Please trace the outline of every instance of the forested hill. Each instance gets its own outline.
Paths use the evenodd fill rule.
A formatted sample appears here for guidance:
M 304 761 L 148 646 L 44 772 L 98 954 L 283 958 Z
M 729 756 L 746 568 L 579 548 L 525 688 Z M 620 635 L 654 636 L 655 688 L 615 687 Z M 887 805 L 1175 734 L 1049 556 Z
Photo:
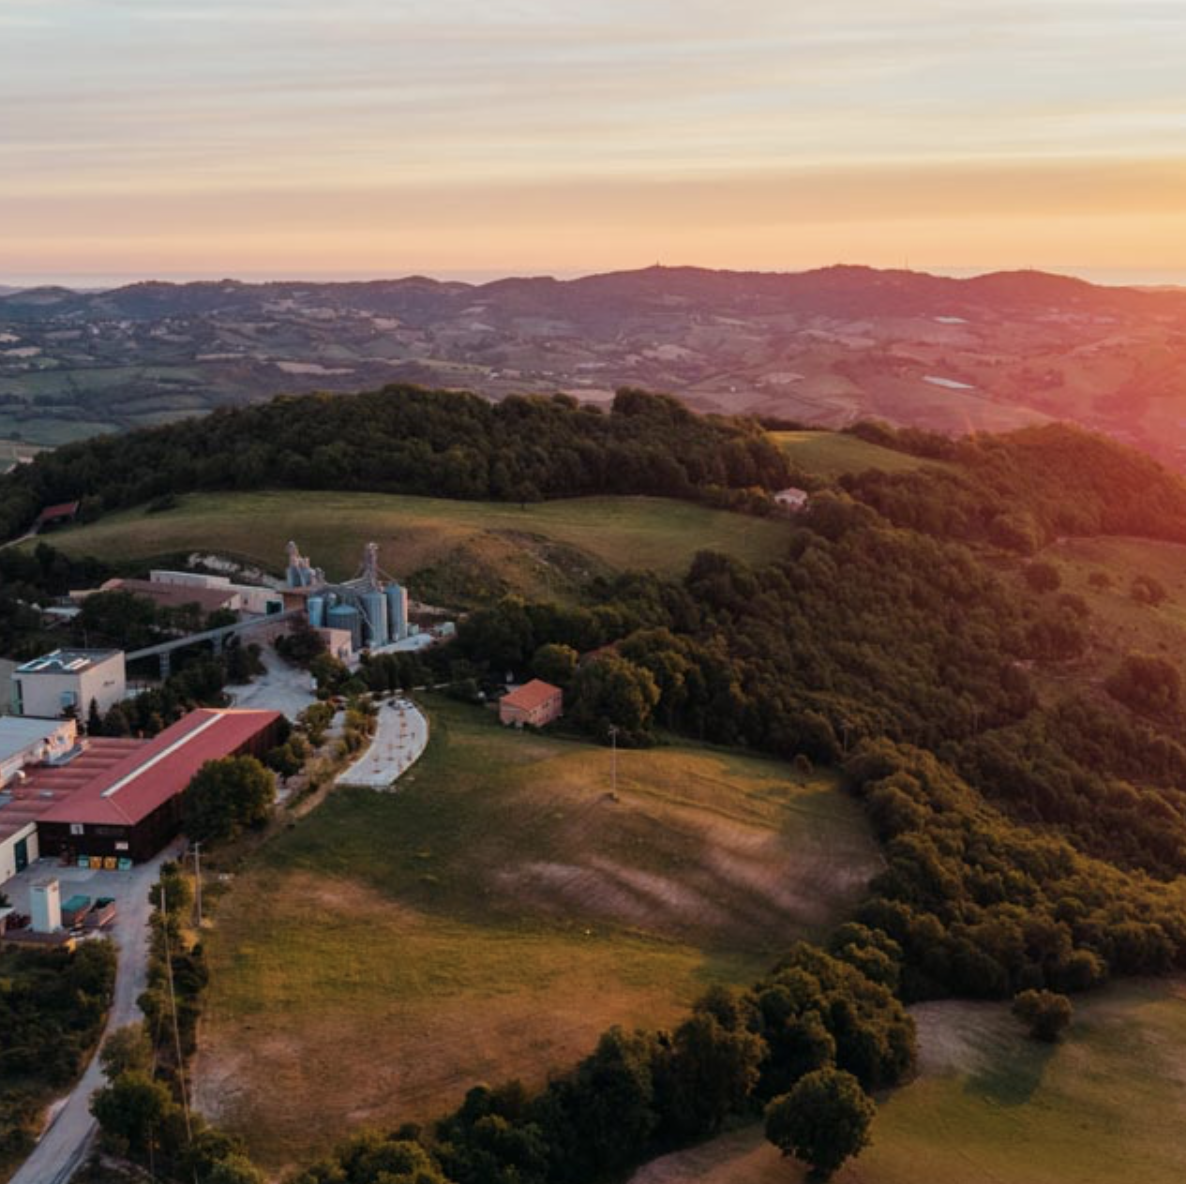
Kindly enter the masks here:
M 868 471 L 843 478 L 844 489 L 897 526 L 959 541 L 989 544 L 1026 555 L 1061 536 L 1130 535 L 1186 543 L 1186 483 L 1145 454 L 1065 423 L 1029 428 L 1002 435 L 979 434 L 956 440 L 911 430 L 895 431 L 878 424 L 861 424 L 852 432 L 873 442 L 939 462 L 913 472 Z
M 418 494 L 478 500 L 519 501 L 609 493 L 722 498 L 727 490 L 778 489 L 790 483 L 786 459 L 753 421 L 696 415 L 672 397 L 620 390 L 607 414 L 564 395 L 511 397 L 496 405 L 472 394 L 391 386 L 359 395 L 282 397 L 247 409 L 220 411 L 199 419 L 76 443 L 41 456 L 0 480 L 0 535 L 8 539 L 26 529 L 43 506 L 81 498 L 86 517 L 185 491 L 275 488 L 335 489 Z

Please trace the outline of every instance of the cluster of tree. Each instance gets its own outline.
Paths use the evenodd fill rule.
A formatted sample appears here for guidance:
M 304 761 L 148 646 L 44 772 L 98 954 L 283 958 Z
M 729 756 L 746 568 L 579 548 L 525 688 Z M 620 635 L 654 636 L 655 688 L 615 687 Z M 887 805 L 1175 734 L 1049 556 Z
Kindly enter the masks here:
M 388 1178 L 464 1184 L 584 1184 L 621 1177 L 652 1156 L 712 1136 L 730 1117 L 755 1115 L 770 1106 L 772 1138 L 826 1174 L 864 1146 L 873 1109 L 867 1092 L 895 1084 L 914 1063 L 914 1026 L 888 987 L 867 977 L 853 962 L 801 943 L 766 977 L 749 990 L 712 989 L 675 1030 L 660 1032 L 609 1030 L 590 1057 L 534 1095 L 515 1081 L 499 1088 L 475 1087 L 458 1110 L 427 1131 L 404 1127 L 389 1138 L 364 1134 L 300 1176 L 296 1184 L 372 1184 Z
M 73 588 L 93 586 L 114 574 L 105 563 L 92 558 L 72 559 L 41 540 L 32 549 L 10 548 L 0 551 L 0 652 L 24 659 L 36 656 L 41 650 L 43 642 L 42 618 L 38 608 L 46 606 Z
M 85 639 L 89 645 L 107 645 L 130 651 L 150 646 L 167 639 L 235 623 L 236 615 L 229 610 L 221 609 L 206 614 L 197 602 L 173 606 L 161 606 L 148 597 L 121 589 L 93 592 L 82 601 L 79 613 L 72 625 L 72 632 L 77 639 Z
M 1124 534 L 1186 542 L 1186 484 L 1146 455 L 1070 425 L 1058 424 L 1025 429 L 1004 435 L 974 435 L 954 442 L 926 434 L 865 426 L 861 434 L 899 449 L 949 463 L 896 474 L 872 470 L 843 479 L 846 490 L 895 524 L 949 538 L 989 543 L 1027 555 L 1060 535 Z
M 1013 1014 L 1026 1025 L 1032 1039 L 1045 1042 L 1055 1042 L 1069 1025 L 1073 1017 L 1073 1006 L 1069 998 L 1062 994 L 1043 990 L 1028 990 L 1017 994 L 1012 1005 Z
M 673 398 L 631 390 L 619 391 L 608 415 L 566 396 L 516 396 L 495 404 L 470 394 L 394 386 L 358 395 L 284 397 L 245 409 L 219 410 L 204 418 L 73 444 L 48 452 L 0 479 L 0 539 L 20 534 L 44 505 L 80 497 L 85 517 L 191 490 L 279 487 L 369 490 L 520 502 L 597 493 L 708 496 L 723 489 L 780 488 L 787 484 L 788 468 L 781 453 L 754 421 L 697 416 Z
M 219 843 L 233 839 L 245 829 L 262 827 L 270 817 L 275 797 L 275 779 L 272 772 L 253 756 L 233 756 L 205 762 L 193 777 L 182 796 L 183 830 L 192 841 Z
M 115 982 L 116 954 L 108 942 L 87 942 L 75 950 L 6 948 L 0 951 L 0 1174 L 29 1153 L 36 1139 L 44 1105 L 77 1077 L 100 1035 Z
M 208 976 L 201 944 L 188 947 L 183 937 L 183 927 L 193 900 L 189 882 L 175 863 L 165 863 L 152 893 L 154 911 L 148 986 L 139 1001 L 145 1021 L 118 1030 L 106 1040 L 100 1055 L 107 1083 L 92 1096 L 91 1109 L 99 1123 L 104 1149 L 150 1169 L 154 1179 L 197 1184 L 262 1184 L 264 1176 L 249 1159 L 241 1142 L 208 1125 L 201 1116 L 188 1108 L 187 1064 L 196 1046 L 196 1029 Z

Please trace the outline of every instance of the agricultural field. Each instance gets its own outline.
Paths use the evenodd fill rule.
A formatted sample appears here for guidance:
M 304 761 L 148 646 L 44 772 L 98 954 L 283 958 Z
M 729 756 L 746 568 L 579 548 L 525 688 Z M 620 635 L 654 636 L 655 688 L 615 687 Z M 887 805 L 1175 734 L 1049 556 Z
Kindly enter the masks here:
M 184 496 L 174 509 L 153 514 L 142 509 L 108 516 L 96 523 L 53 533 L 52 544 L 71 555 L 97 555 L 113 561 L 140 560 L 196 551 L 228 554 L 275 572 L 283 570 L 285 542 L 293 538 L 332 579 L 353 577 L 368 541 L 378 542 L 385 569 L 407 580 L 421 597 L 448 604 L 475 603 L 511 591 L 540 596 L 570 596 L 592 576 L 629 568 L 652 569 L 665 574 L 682 573 L 700 549 L 719 549 L 756 564 L 780 557 L 792 528 L 785 521 L 740 515 L 681 501 L 638 497 L 597 497 L 520 505 L 347 492 L 278 491 Z
M 881 1103 L 872 1146 L 834 1176 L 835 1184 L 916 1184 L 920 1181 L 951 1181 L 966 1184 L 1110 1184 L 1122 1180 L 1151 1184 L 1174 1184 L 1186 1177 L 1186 1151 L 1181 1138 L 1182 1113 L 1186 1112 L 1186 1077 L 1181 1070 L 1186 1041 L 1186 986 L 1180 983 L 1128 983 L 1076 1001 L 1077 1018 L 1061 1044 L 1049 1047 L 1029 1040 L 1003 1004 L 933 1003 L 916 1008 L 921 1052 L 919 1077 Z M 755 1126 L 686 1152 L 663 1158 L 635 1174 L 630 1184 L 801 1184 L 807 1175 L 768 1146 Z
M 802 430 L 770 432 L 770 436 L 796 467 L 807 473 L 828 480 L 833 480 L 845 474 L 874 469 L 890 472 L 910 471 L 937 463 L 896 451 L 844 433 L 825 431 Z
M 519 1077 L 535 1085 L 576 1062 L 611 1024 L 656 1026 L 674 1021 L 709 984 L 752 981 L 798 936 L 819 936 L 853 905 L 880 861 L 858 806 L 840 793 L 831 773 L 799 774 L 778 763 L 683 745 L 618 753 L 617 797 L 611 793 L 611 753 L 582 741 L 505 732 L 490 712 L 431 698 L 432 740 L 425 756 L 393 794 L 344 789 L 264 847 L 219 903 L 210 940 L 211 983 L 196 1069 L 197 1097 L 202 1110 L 248 1140 L 254 1155 L 271 1171 L 310 1158 L 355 1126 L 428 1120 L 456 1105 L 475 1082 Z

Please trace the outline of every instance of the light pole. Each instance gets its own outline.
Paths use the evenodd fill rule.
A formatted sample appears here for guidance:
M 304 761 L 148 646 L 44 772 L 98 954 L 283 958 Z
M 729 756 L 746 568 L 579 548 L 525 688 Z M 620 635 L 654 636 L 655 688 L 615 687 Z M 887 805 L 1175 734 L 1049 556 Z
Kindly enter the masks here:
M 618 728 L 614 725 L 610 725 L 608 731 L 611 741 L 611 769 L 612 791 L 614 797 L 616 798 L 617 772 L 616 749 L 616 739 L 618 732 Z

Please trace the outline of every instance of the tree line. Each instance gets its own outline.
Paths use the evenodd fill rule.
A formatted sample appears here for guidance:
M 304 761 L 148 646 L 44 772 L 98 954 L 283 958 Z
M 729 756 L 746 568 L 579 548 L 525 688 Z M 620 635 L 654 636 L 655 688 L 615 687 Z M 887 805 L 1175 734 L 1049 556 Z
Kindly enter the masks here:
M 81 498 L 84 518 L 188 491 L 275 488 L 355 490 L 517 502 L 595 494 L 644 494 L 719 500 L 728 490 L 777 489 L 790 483 L 787 463 L 757 423 L 745 419 L 698 416 L 673 398 L 629 389 L 619 391 L 607 413 L 566 396 L 515 396 L 495 404 L 472 394 L 390 386 L 353 396 L 287 396 L 247 408 L 219 410 L 203 418 L 65 445 L 0 478 L 0 538 L 14 537 L 29 526 L 44 505 Z

